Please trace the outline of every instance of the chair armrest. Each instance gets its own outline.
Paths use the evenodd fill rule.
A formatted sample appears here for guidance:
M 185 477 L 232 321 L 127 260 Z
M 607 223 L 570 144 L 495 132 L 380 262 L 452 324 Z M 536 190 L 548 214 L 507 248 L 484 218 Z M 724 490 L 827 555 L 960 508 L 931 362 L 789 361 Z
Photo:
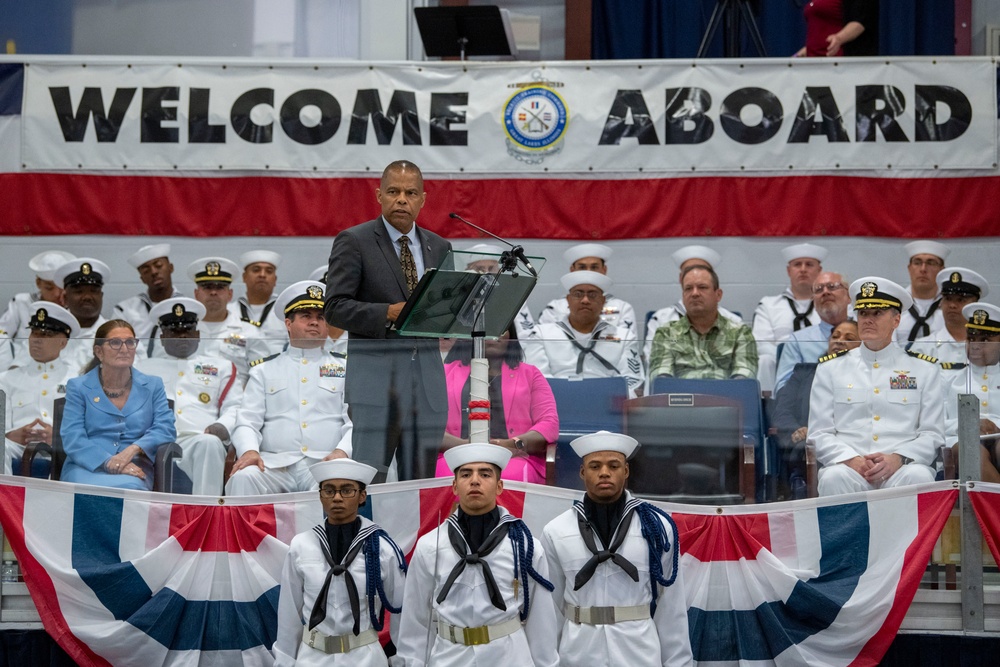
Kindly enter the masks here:
M 173 473 L 173 464 L 176 459 L 182 458 L 182 448 L 175 442 L 164 443 L 157 447 L 154 468 L 154 481 L 153 490 L 168 493 L 171 492 Z
M 232 469 L 237 459 L 236 447 L 231 443 L 226 446 L 226 456 L 224 464 L 223 477 L 223 486 L 227 481 L 232 473 Z
M 47 453 L 51 458 L 53 450 L 50 444 L 40 441 L 26 443 L 21 460 L 21 465 L 20 476 L 30 477 L 32 467 L 34 460 L 39 453 Z
M 548 443 L 546 446 L 545 460 L 546 458 L 546 486 L 554 486 L 556 474 L 555 469 L 557 450 L 557 443 Z
M 753 438 L 747 436 L 743 436 L 740 451 L 740 493 L 743 497 L 745 503 L 752 503 L 756 502 L 756 478 L 755 443 Z
M 815 445 L 811 442 L 806 442 L 805 453 L 806 477 L 807 497 L 812 498 L 818 497 L 818 465 L 816 457 Z
M 944 479 L 947 480 L 958 479 L 957 468 L 957 458 L 951 447 L 947 445 L 942 445 L 939 451 L 942 459 Z

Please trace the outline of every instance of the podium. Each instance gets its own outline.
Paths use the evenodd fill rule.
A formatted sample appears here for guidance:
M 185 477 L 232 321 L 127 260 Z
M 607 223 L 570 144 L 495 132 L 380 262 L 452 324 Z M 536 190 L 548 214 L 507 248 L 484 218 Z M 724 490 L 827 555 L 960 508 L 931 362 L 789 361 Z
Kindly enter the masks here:
M 452 251 L 444 258 L 441 267 L 456 267 L 452 270 L 440 268 L 427 271 L 414 290 L 397 319 L 397 330 L 404 336 L 432 338 L 464 338 L 473 340 L 473 356 L 470 377 L 470 441 L 475 442 L 489 442 L 488 361 L 485 357 L 485 339 L 500 339 L 507 330 L 537 283 L 537 270 L 519 269 L 517 261 L 509 252 L 500 253 Z M 539 257 L 529 257 L 530 265 L 540 270 L 545 260 Z

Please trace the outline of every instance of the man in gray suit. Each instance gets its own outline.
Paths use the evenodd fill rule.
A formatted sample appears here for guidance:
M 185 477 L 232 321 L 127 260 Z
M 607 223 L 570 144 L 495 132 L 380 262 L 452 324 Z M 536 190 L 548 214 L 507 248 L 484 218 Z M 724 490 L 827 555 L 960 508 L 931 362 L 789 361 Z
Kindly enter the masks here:
M 350 368 L 346 378 L 345 393 L 354 427 L 353 458 L 379 469 L 375 482 L 383 481 L 395 451 L 400 479 L 413 479 L 433 472 L 432 464 L 441 445 L 447 417 L 446 386 L 437 340 L 401 336 L 393 326 L 417 281 L 426 269 L 437 268 L 451 249 L 449 241 L 416 225 L 415 220 L 426 199 L 420 169 L 409 161 L 395 161 L 385 168 L 375 194 L 383 214 L 378 218 L 344 230 L 336 237 L 330 256 L 325 307 L 326 322 L 349 332 L 348 353 Z

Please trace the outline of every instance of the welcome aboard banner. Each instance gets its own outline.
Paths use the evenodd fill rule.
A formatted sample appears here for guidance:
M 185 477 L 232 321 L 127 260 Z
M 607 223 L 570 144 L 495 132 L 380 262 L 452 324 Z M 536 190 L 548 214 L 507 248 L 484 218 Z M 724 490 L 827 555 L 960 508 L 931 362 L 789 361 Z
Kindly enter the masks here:
M 0 234 L 83 234 L 327 236 L 378 214 L 374 191 L 383 166 L 396 159 L 411 159 L 425 170 L 428 199 L 420 224 L 454 239 L 472 233 L 449 222 L 453 210 L 514 238 L 615 239 L 693 236 L 803 236 L 970 237 L 995 235 L 998 197 L 995 65 L 988 58 L 858 60 L 632 61 L 552 63 L 367 63 L 230 61 L 0 56 Z
M 753 61 L 739 66 L 682 62 L 496 65 L 450 63 L 302 65 L 220 65 L 36 64 L 26 70 L 23 114 L 23 163 L 27 169 L 252 169 L 364 173 L 404 156 L 431 172 L 501 174 L 820 169 L 948 169 L 991 168 L 996 161 L 995 66 L 986 59 L 955 61 L 906 60 L 894 62 Z

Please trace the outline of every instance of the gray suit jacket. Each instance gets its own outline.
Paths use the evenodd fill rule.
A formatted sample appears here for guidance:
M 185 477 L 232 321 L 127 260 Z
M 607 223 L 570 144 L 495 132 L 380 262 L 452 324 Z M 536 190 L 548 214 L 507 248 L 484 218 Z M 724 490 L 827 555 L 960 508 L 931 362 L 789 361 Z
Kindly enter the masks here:
M 384 403 L 398 356 L 404 354 L 408 360 L 414 355 L 419 359 L 420 379 L 428 397 L 445 397 L 443 368 L 436 339 L 405 338 L 387 327 L 386 314 L 389 305 L 406 300 L 408 295 L 405 279 L 394 247 L 380 217 L 342 231 L 336 238 L 331 252 L 327 280 L 325 315 L 328 322 L 349 332 L 348 353 L 351 366 L 346 378 L 345 394 L 349 403 Z M 417 231 L 425 268 L 439 267 L 452 245 L 437 234 L 418 227 Z

